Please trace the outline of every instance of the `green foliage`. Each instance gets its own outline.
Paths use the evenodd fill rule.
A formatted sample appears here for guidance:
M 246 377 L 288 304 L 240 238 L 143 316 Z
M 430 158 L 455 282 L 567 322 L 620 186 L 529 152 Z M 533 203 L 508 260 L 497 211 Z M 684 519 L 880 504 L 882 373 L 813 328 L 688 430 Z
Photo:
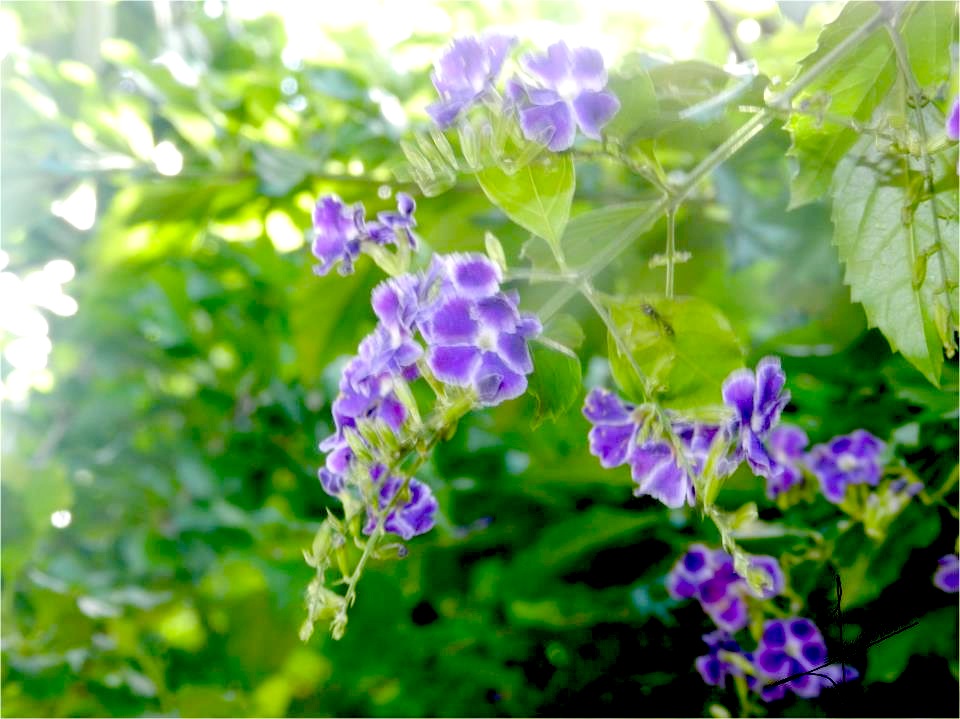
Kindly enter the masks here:
M 875 110 L 893 85 L 896 74 L 896 65 L 892 45 L 879 27 L 863 42 L 856 47 L 848 60 L 835 64 L 794 101 L 804 112 L 792 113 L 786 126 L 794 140 L 789 153 L 797 159 L 797 172 L 791 183 L 791 206 L 796 207 L 819 199 L 828 191 L 833 173 L 839 160 L 856 143 L 859 132 L 847 125 L 819 115 L 827 111 L 832 116 L 864 123 L 870 120 Z M 825 28 L 818 39 L 817 49 L 803 60 L 797 72 L 798 77 L 831 52 L 845 38 L 877 15 L 879 9 L 869 3 L 848 3 L 837 19 Z
M 547 346 L 537 344 L 533 348 L 534 371 L 529 380 L 529 391 L 537 400 L 537 412 L 533 420 L 533 428 L 539 426 L 544 419 L 555 420 L 571 409 L 580 397 L 581 375 L 580 359 L 569 349 L 561 345 L 552 343 Z
M 486 196 L 512 220 L 525 229 L 542 238 L 552 246 L 558 246 L 567 224 L 575 187 L 575 172 L 572 157 L 568 154 L 555 154 L 543 152 L 536 158 L 516 171 L 510 172 L 497 166 L 489 167 L 478 172 L 477 179 Z
M 668 298 L 643 295 L 611 303 L 611 317 L 631 355 L 625 356 L 614 337 L 610 336 L 608 344 L 612 372 L 620 388 L 635 401 L 656 400 L 666 407 L 679 410 L 703 408 L 721 404 L 720 386 L 729 373 L 743 365 L 743 351 L 729 323 L 721 312 L 707 302 L 695 297 Z M 646 383 L 637 377 L 636 366 L 641 370 Z
M 24 402 L 4 400 L 2 510 L 3 716 L 412 716 L 705 714 L 712 707 L 739 714 L 735 692 L 706 686 L 691 668 L 712 625 L 695 604 L 669 598 L 662 578 L 691 541 L 719 542 L 695 509 L 670 511 L 648 498 L 635 498 L 629 469 L 605 470 L 588 451 L 582 391 L 614 380 L 640 397 L 629 362 L 610 347 L 606 327 L 581 298 L 556 307 L 535 352 L 529 396 L 466 417 L 417 474 L 435 490 L 443 514 L 436 530 L 411 542 L 405 560 L 371 560 L 344 639 L 298 638 L 311 569 L 303 560 L 331 503 L 315 479 L 343 364 L 375 322 L 368 293 L 384 274 L 365 257 L 350 277 L 315 277 L 306 245 L 315 198 L 330 191 L 375 213 L 393 207 L 379 188 L 416 194 L 421 268 L 433 252 L 487 251 L 506 267 L 526 309 L 538 311 L 571 283 L 522 279 L 524 269 L 590 277 L 665 405 L 685 412 L 715 405 L 726 372 L 767 353 L 782 356 L 793 398 L 787 414 L 816 443 L 863 426 L 890 444 L 891 470 L 920 478 L 925 489 L 878 540 L 815 494 L 784 510 L 765 500 L 762 482 L 744 470 L 726 480 L 716 500 L 728 512 L 755 502 L 764 519 L 736 530 L 746 551 L 800 558 L 786 567 L 793 593 L 779 608 L 808 612 L 835 640 L 833 567 L 843 579 L 847 634 L 920 618 L 919 626 L 871 649 L 856 666 L 865 677 L 857 711 L 910 714 L 921 696 L 930 715 L 956 713 L 955 600 L 930 584 L 937 558 L 956 549 L 957 364 L 941 352 L 956 322 L 946 300 L 956 292 L 956 149 L 943 138 L 941 116 L 956 82 L 949 65 L 956 6 L 948 2 L 909 5 L 901 32 L 923 99 L 916 103 L 899 70 L 883 27 L 796 97 L 787 127 L 799 153 L 798 210 L 788 211 L 787 133 L 769 127 L 694 182 L 676 209 L 676 300 L 664 299 L 665 202 L 652 178 L 680 188 L 698 163 L 765 106 L 763 88 L 805 55 L 805 69 L 875 9 L 851 2 L 809 55 L 829 6 L 818 3 L 800 28 L 773 11 L 757 17 L 765 35 L 748 48 L 763 75 L 734 75 L 720 68 L 730 48 L 712 19 L 700 30 L 681 30 L 697 60 L 666 62 L 651 25 L 635 12 L 542 2 L 535 11 L 574 28 L 596 21 L 611 39 L 610 54 L 642 47 L 610 70 L 623 106 L 601 145 L 586 143 L 559 157 L 521 139 L 483 107 L 457 132 L 429 132 L 421 108 L 434 98 L 428 66 L 448 37 L 420 25 L 386 39 L 364 11 L 352 28 L 329 15 L 245 18 L 227 2 L 223 18 L 208 18 L 202 4 L 14 3 L 0 7 L 0 21 L 20 38 L 1 61 L 3 282 L 67 257 L 78 273 L 63 289 L 80 304 L 73 317 L 40 310 L 50 327 L 49 384 L 41 374 Z M 441 1 L 432 13 L 462 31 L 530 20 L 528 9 Z M 97 197 L 92 229 L 80 229 L 50 211 L 81 186 Z M 827 694 L 819 703 L 793 699 L 767 707 L 770 714 L 836 714 Z M 846 263 L 851 302 L 830 240 L 832 211 L 842 258 L 888 256 L 897 262 Z M 179 173 L 161 174 L 154 152 L 162 142 L 173 145 L 184 161 Z M 863 326 L 865 313 L 939 388 Z M 10 385 L 9 334 L 0 333 L 4 393 Z M 924 252 L 934 246 L 933 209 L 938 216 L 942 252 Z M 308 57 L 297 57 L 304 27 L 311 29 Z M 914 105 L 923 108 L 927 138 L 922 141 Z M 899 304 L 881 305 L 882 287 L 896 293 Z M 563 250 L 565 271 L 541 237 Z
M 835 240 L 846 269 L 845 281 L 850 285 L 853 299 L 863 303 L 869 324 L 882 330 L 894 351 L 899 351 L 933 383 L 939 385 L 945 347 L 953 355 L 957 320 L 957 256 L 955 239 L 958 235 L 956 182 L 952 182 L 931 197 L 920 197 L 925 169 L 920 159 L 900 160 L 878 150 L 873 139 L 863 138 L 850 156 L 841 161 L 833 181 Z M 935 182 L 955 170 L 945 162 L 937 162 Z

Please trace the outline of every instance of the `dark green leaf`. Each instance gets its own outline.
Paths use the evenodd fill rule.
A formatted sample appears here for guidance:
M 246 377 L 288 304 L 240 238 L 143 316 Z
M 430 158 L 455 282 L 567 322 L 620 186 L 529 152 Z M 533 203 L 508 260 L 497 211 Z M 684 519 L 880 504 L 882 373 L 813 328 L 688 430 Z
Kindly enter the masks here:
M 545 419 L 555 420 L 570 410 L 580 395 L 581 385 L 581 370 L 580 361 L 574 353 L 561 345 L 549 346 L 536 342 L 532 346 L 534 370 L 529 380 L 529 391 L 537 398 L 537 412 L 533 420 L 533 427 L 539 426 Z

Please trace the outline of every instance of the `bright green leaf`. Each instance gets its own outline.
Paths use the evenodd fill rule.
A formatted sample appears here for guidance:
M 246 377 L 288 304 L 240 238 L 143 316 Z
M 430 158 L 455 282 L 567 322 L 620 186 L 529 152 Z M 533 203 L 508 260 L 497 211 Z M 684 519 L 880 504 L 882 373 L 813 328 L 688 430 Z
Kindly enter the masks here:
M 814 111 L 826 101 L 825 112 L 863 122 L 867 121 L 893 84 L 896 72 L 893 50 L 889 39 L 881 28 L 874 32 L 841 61 L 836 63 L 794 100 L 794 106 L 809 106 L 808 113 L 794 113 L 785 125 L 794 139 L 789 154 L 797 158 L 798 167 L 791 185 L 791 208 L 820 199 L 827 192 L 837 161 L 857 142 L 857 133 L 847 126 L 821 120 Z M 835 21 L 824 28 L 818 40 L 818 48 L 801 62 L 797 75 L 804 73 L 843 40 L 873 17 L 879 10 L 873 3 L 848 3 Z
M 573 268 L 581 267 L 595 257 L 598 252 L 611 245 L 625 246 L 650 229 L 660 215 L 652 211 L 653 204 L 645 201 L 605 207 L 578 215 L 568 223 L 561 239 L 561 245 L 568 265 Z M 547 269 L 557 269 L 552 257 L 543 247 L 541 243 L 530 241 L 524 246 L 523 253 L 535 266 Z
M 476 174 L 481 187 L 489 199 L 507 214 L 512 221 L 544 239 L 554 247 L 558 247 L 568 220 L 575 187 L 575 172 L 572 157 L 568 154 L 558 154 L 542 152 L 538 158 L 511 174 L 496 166 L 486 168 Z
M 663 405 L 675 409 L 690 409 L 719 405 L 722 382 L 729 373 L 743 365 L 742 349 L 727 319 L 717 308 L 698 298 L 686 297 L 673 299 L 639 296 L 611 304 L 611 317 L 636 364 L 650 383 L 650 388 Z M 608 342 L 611 367 L 615 380 L 627 395 L 637 401 L 645 400 L 645 388 L 636 375 L 633 362 L 621 352 L 611 335 Z
M 943 361 L 943 347 L 952 344 L 957 321 L 958 240 L 957 187 L 953 182 L 951 190 L 927 199 L 912 208 L 912 189 L 919 175 L 919 161 L 914 160 L 912 169 L 906 170 L 904 163 L 882 153 L 871 138 L 863 138 L 854 152 L 839 165 L 833 183 L 835 242 L 846 268 L 845 281 L 851 288 L 852 300 L 862 302 L 869 324 L 882 330 L 894 351 L 899 351 L 934 384 L 938 385 Z M 952 172 L 953 168 L 939 163 L 939 173 Z M 933 221 L 934 212 L 938 219 L 936 228 Z

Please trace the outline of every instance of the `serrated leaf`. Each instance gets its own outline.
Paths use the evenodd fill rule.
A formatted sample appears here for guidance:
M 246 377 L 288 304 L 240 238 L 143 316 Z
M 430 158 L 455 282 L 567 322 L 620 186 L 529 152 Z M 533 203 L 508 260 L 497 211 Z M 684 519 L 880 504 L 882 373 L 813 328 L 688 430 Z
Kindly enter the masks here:
M 912 206 L 911 188 L 921 171 L 919 159 L 910 160 L 910 169 L 902 158 L 884 154 L 871 138 L 863 138 L 852 153 L 840 163 L 833 181 L 833 202 L 834 240 L 846 269 L 844 280 L 850 287 L 853 300 L 862 303 L 869 324 L 881 329 L 894 351 L 900 351 L 933 384 L 938 385 L 943 363 L 943 347 L 952 345 L 957 321 L 958 241 L 957 186 Z M 941 161 L 937 166 L 941 175 L 954 170 Z M 934 210 L 938 219 L 938 229 L 933 225 Z
M 672 299 L 641 296 L 610 303 L 611 317 L 634 360 L 651 383 L 657 400 L 664 406 L 674 409 L 697 409 L 720 404 L 721 384 L 730 372 L 743 366 L 743 352 L 728 320 L 717 308 L 699 298 L 685 297 Z M 608 339 L 610 363 L 614 378 L 622 390 L 634 401 L 645 400 L 644 388 L 637 377 L 629 357 L 622 355 L 612 335 Z
M 537 400 L 537 412 L 533 420 L 533 427 L 537 427 L 546 419 L 554 420 L 569 411 L 580 395 L 582 375 L 580 361 L 573 352 L 560 345 L 555 348 L 539 343 L 534 343 L 532 347 L 534 370 L 529 379 L 529 391 Z
M 827 193 L 832 175 L 840 159 L 857 142 L 859 135 L 852 127 L 817 117 L 817 110 L 862 122 L 868 121 L 892 88 L 897 72 L 895 53 L 889 36 L 880 28 L 826 72 L 794 100 L 794 107 L 808 103 L 809 113 L 794 113 L 785 125 L 794 139 L 789 154 L 797 158 L 798 167 L 791 184 L 791 209 L 816 200 Z M 950 44 L 955 36 L 956 12 L 955 3 L 917 3 L 905 12 L 911 13 L 904 21 L 900 30 L 914 73 L 922 87 L 942 81 L 946 74 L 945 58 L 949 57 Z M 848 3 L 837 19 L 822 31 L 815 51 L 801 62 L 798 75 L 808 69 L 846 37 L 869 21 L 879 11 L 872 3 Z
M 554 247 L 558 247 L 568 220 L 575 187 L 575 171 L 571 155 L 542 152 L 539 157 L 511 174 L 495 165 L 477 172 L 478 181 L 486 196 L 514 222 L 547 241 Z
M 840 61 L 831 67 L 794 100 L 794 107 L 811 106 L 815 98 L 825 101 L 827 112 L 860 121 L 868 120 L 889 90 L 896 76 L 896 65 L 891 42 L 881 28 L 874 32 Z M 811 110 L 809 114 L 794 113 L 785 125 L 794 140 L 788 154 L 797 158 L 798 166 L 791 183 L 791 209 L 824 197 L 829 188 L 831 178 L 839 160 L 857 141 L 857 133 L 847 126 L 820 120 Z M 844 39 L 871 19 L 880 10 L 872 3 L 848 3 L 835 21 L 824 28 L 819 37 L 817 49 L 800 63 L 796 76 L 805 72 L 839 44 Z

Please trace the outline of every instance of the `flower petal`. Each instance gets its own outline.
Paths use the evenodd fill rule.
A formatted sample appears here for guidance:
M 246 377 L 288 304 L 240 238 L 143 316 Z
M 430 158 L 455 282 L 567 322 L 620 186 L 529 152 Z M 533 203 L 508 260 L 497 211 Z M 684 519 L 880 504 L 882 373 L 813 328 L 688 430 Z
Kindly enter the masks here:
M 587 394 L 582 411 L 583 415 L 593 424 L 622 424 L 630 421 L 630 414 L 635 406 L 626 403 L 614 393 L 602 388 L 594 388 Z
M 478 401 L 481 406 L 494 406 L 504 401 L 518 397 L 526 390 L 527 384 L 526 376 L 512 371 L 495 352 L 484 352 L 480 363 L 475 372 L 474 379 L 474 385 L 478 395 Z
M 478 336 L 479 326 L 473 315 L 474 303 L 467 299 L 458 297 L 454 297 L 444 302 L 437 307 L 424 328 L 428 341 L 443 344 L 457 344 L 474 342 Z
M 617 425 L 599 425 L 591 429 L 588 434 L 590 453 L 599 458 L 601 465 L 606 468 L 612 468 L 620 466 L 626 462 L 636 433 L 636 426 L 630 423 Z
M 550 105 L 529 107 L 520 111 L 520 119 L 521 127 L 526 138 L 538 142 L 546 144 L 551 151 L 562 151 L 568 149 L 573 145 L 576 129 L 576 125 L 571 106 L 563 101 Z
M 602 55 L 597 49 L 581 47 L 572 50 L 572 74 L 581 89 L 591 91 L 600 91 L 607 85 L 607 76 Z
M 472 299 L 481 299 L 495 294 L 499 289 L 501 274 L 499 268 L 482 254 L 457 254 L 444 257 L 444 266 L 449 277 L 459 295 Z
M 731 373 L 724 381 L 722 387 L 722 396 L 724 404 L 735 410 L 741 424 L 748 425 L 753 412 L 754 405 L 755 379 L 753 371 L 749 369 L 739 369 Z
M 692 484 L 675 462 L 672 451 L 665 442 L 650 442 L 635 449 L 630 459 L 632 477 L 638 486 L 634 493 L 638 495 L 647 494 L 659 500 L 668 507 L 677 508 L 686 503 L 693 504 L 693 491 Z
M 754 431 L 763 438 L 777 422 L 783 409 L 789 401 L 790 397 L 789 392 L 781 392 L 785 382 L 785 375 L 781 368 L 780 360 L 776 357 L 765 357 L 757 364 L 756 375 L 756 394 L 754 400 L 754 414 L 752 418 L 752 426 Z
M 620 109 L 620 102 L 613 93 L 606 91 L 583 91 L 572 102 L 578 125 L 587 137 L 598 140 L 601 138 L 601 128 L 608 123 Z
M 497 339 L 497 353 L 510 369 L 521 374 L 528 374 L 533 371 L 533 365 L 526 339 L 518 333 L 501 333 Z
M 472 382 L 474 373 L 480 361 L 480 351 L 474 346 L 440 346 L 431 348 L 427 360 L 431 369 L 438 379 L 443 382 L 463 387 L 469 386 Z
M 567 45 L 563 42 L 558 42 L 549 46 L 544 54 L 538 54 L 532 53 L 525 56 L 521 59 L 521 63 L 528 72 L 533 75 L 546 86 L 556 88 L 572 79 L 573 54 Z

